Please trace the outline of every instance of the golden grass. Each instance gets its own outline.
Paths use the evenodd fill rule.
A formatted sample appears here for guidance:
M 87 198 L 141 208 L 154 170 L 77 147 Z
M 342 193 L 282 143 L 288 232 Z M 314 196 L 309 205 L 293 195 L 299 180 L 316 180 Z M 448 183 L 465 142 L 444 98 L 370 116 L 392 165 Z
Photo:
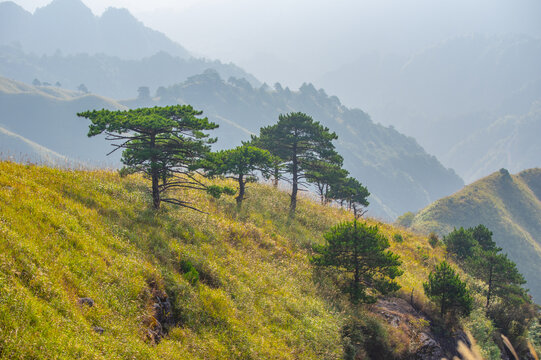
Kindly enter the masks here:
M 179 192 L 175 195 L 191 201 L 208 215 L 169 205 L 156 212 L 151 207 L 147 181 L 139 176 L 120 177 L 112 171 L 70 171 L 37 166 L 0 162 L 0 352 L 0 359 L 71 359 L 75 358 L 90 359 L 340 359 L 343 355 L 341 331 L 352 311 L 337 285 L 315 274 L 310 261 L 313 245 L 323 241 L 323 234 L 338 222 L 352 219 L 352 215 L 341 209 L 322 206 L 306 198 L 299 199 L 297 216 L 290 223 L 287 218 L 289 195 L 264 184 L 250 184 L 242 210 L 237 210 L 233 197 L 214 199 L 203 193 L 192 191 Z M 433 266 L 444 258 L 446 252 L 440 247 L 432 248 L 425 237 L 368 218 L 369 225 L 377 225 L 391 241 L 391 249 L 402 257 L 405 274 L 398 279 L 408 299 L 412 288 L 418 301 L 427 302 L 421 287 Z M 146 334 L 152 320 L 155 295 L 166 293 L 172 303 L 176 324 L 159 344 L 148 342 Z M 183 264 L 189 264 L 198 272 L 199 280 L 194 282 L 183 270 Z M 91 308 L 77 304 L 80 297 L 91 297 L 97 304 Z M 105 331 L 101 336 L 93 330 L 94 326 L 102 327 Z M 402 242 L 395 241 L 395 233 L 402 236 Z

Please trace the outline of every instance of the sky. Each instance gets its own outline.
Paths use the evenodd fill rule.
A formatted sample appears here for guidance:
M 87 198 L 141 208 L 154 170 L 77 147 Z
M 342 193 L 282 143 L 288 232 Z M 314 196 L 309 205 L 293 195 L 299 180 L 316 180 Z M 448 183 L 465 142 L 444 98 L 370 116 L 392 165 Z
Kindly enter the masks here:
M 474 34 L 526 34 L 541 38 L 541 1 L 535 0 L 313 0 L 82 0 L 98 16 L 108 7 L 126 8 L 147 26 L 162 32 L 185 47 L 195 55 L 237 64 L 268 83 L 280 82 L 295 88 L 305 81 L 313 81 L 367 53 L 396 53 L 410 55 L 436 43 L 455 36 Z M 14 0 L 20 5 L 30 11 L 47 4 L 52 0 Z

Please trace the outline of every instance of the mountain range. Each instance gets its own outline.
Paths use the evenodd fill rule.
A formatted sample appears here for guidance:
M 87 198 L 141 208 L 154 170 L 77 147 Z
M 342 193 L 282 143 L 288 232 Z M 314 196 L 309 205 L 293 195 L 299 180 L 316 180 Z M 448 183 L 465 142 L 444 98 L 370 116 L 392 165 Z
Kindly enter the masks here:
M 7 156 L 25 159 L 33 161 L 50 163 L 49 158 L 56 165 L 66 165 L 83 163 L 88 165 L 103 166 L 118 164 L 119 156 L 115 155 L 112 159 L 107 159 L 102 155 L 109 151 L 110 146 L 105 140 L 97 138 L 87 138 L 88 124 L 77 117 L 75 113 L 90 109 L 100 109 L 105 108 L 115 110 L 127 108 L 110 99 L 95 95 L 48 86 L 33 86 L 0 77 L 0 125 L 4 139 L 0 148 Z
M 163 34 L 147 27 L 130 14 L 126 9 L 109 8 L 100 16 L 95 16 L 89 8 L 80 0 L 55 0 L 45 6 L 39 8 L 32 14 L 11 1 L 0 2 L 0 44 L 16 44 L 29 53 L 34 53 L 40 56 L 45 54 L 50 55 L 58 51 L 67 54 L 75 54 L 84 53 L 91 54 L 102 53 L 126 59 L 137 59 L 153 55 L 160 51 L 165 51 L 174 56 L 185 58 L 191 57 L 189 52 Z

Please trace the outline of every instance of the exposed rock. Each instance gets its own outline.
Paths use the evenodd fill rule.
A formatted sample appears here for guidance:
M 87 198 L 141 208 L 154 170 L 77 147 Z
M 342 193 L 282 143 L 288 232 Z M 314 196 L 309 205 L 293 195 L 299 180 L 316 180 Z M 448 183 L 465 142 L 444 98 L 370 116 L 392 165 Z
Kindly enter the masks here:
M 409 346 L 411 354 L 411 359 L 418 360 L 440 360 L 444 358 L 452 359 L 455 356 L 459 356 L 457 350 L 459 340 L 470 346 L 470 342 L 466 334 L 462 331 L 458 331 L 450 336 L 440 336 L 434 333 L 430 327 L 430 320 L 429 316 L 416 309 L 408 302 L 399 298 L 379 299 L 375 306 L 375 311 L 380 315 L 392 326 L 404 332 L 410 340 Z
M 157 344 L 166 334 L 166 329 L 170 326 L 174 324 L 174 321 L 172 311 L 172 307 L 168 297 L 165 293 L 164 296 L 156 296 L 156 301 L 153 305 L 153 315 L 148 318 L 147 323 L 148 328 L 147 332 L 147 336 L 152 342 Z
M 105 331 L 106 330 L 101 327 L 97 326 L 93 326 L 92 328 L 94 331 L 100 335 L 102 335 Z
M 86 305 L 90 307 L 93 307 L 95 303 L 94 300 L 88 297 L 82 297 L 84 298 L 79 298 L 78 303 L 81 305 Z

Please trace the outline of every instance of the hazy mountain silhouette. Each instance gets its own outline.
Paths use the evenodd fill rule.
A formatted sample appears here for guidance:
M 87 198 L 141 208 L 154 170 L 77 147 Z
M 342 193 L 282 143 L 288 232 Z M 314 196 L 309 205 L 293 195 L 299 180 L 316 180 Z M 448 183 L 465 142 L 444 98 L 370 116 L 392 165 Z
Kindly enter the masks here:
M 349 65 L 325 75 L 318 84 L 339 95 L 348 105 L 361 106 L 385 124 L 392 124 L 399 130 L 414 137 L 430 152 L 435 154 L 447 166 L 456 167 L 459 174 L 469 181 L 475 180 L 471 176 L 486 175 L 500 167 L 486 167 L 482 173 L 477 173 L 469 162 L 470 157 L 482 159 L 487 153 L 460 153 L 456 146 L 474 133 L 485 131 L 503 116 L 527 113 L 533 102 L 541 97 L 541 39 L 522 36 L 495 36 L 489 37 L 476 35 L 453 38 L 435 45 L 408 58 L 396 55 L 368 55 Z
M 110 145 L 103 138 L 87 138 L 88 122 L 77 117 L 75 113 L 90 109 L 125 109 L 125 107 L 112 100 L 98 96 L 74 91 L 70 91 L 48 86 L 33 86 L 0 77 L 0 125 L 3 129 L 3 138 L 10 141 L 15 147 L 0 147 L 5 154 L 16 158 L 47 162 L 47 158 L 51 158 L 57 163 L 83 163 L 99 165 L 116 164 L 121 154 L 116 154 L 110 158 L 105 158 L 104 154 L 110 151 Z M 68 160 L 64 161 L 65 156 Z M 31 143 L 32 147 L 28 148 Z
M 214 61 L 193 58 L 185 59 L 173 56 L 165 52 L 160 52 L 148 57 L 137 60 L 128 60 L 103 54 L 91 55 L 86 54 L 64 55 L 59 52 L 53 55 L 41 56 L 26 53 L 19 48 L 12 46 L 0 46 L 0 75 L 23 82 L 30 83 L 35 79 L 53 84 L 59 81 L 63 88 L 77 89 L 80 84 L 85 84 L 89 91 L 117 99 L 130 98 L 136 95 L 139 87 L 148 86 L 153 93 L 159 86 L 167 86 L 186 80 L 189 76 L 200 73 L 207 69 L 211 68 L 219 72 L 225 78 L 233 76 L 247 79 L 254 85 L 260 85 L 258 80 L 233 64 L 224 64 L 219 61 Z
M 37 9 L 33 15 L 12 2 L 0 2 L 0 44 L 20 44 L 25 51 L 39 54 L 52 54 L 59 50 L 66 54 L 86 53 L 90 54 L 101 53 L 126 59 L 138 59 L 150 56 L 160 51 L 165 51 L 174 56 L 185 58 L 190 56 L 187 50 L 161 33 L 147 27 L 130 14 L 128 10 L 109 8 L 99 17 L 94 15 L 89 8 L 79 0 L 53 0 L 49 5 Z
M 69 160 L 69 158 L 53 151 L 6 129 L 0 126 L 0 159 L 26 163 L 30 163 L 45 164 L 51 166 L 66 166 L 75 164 Z

